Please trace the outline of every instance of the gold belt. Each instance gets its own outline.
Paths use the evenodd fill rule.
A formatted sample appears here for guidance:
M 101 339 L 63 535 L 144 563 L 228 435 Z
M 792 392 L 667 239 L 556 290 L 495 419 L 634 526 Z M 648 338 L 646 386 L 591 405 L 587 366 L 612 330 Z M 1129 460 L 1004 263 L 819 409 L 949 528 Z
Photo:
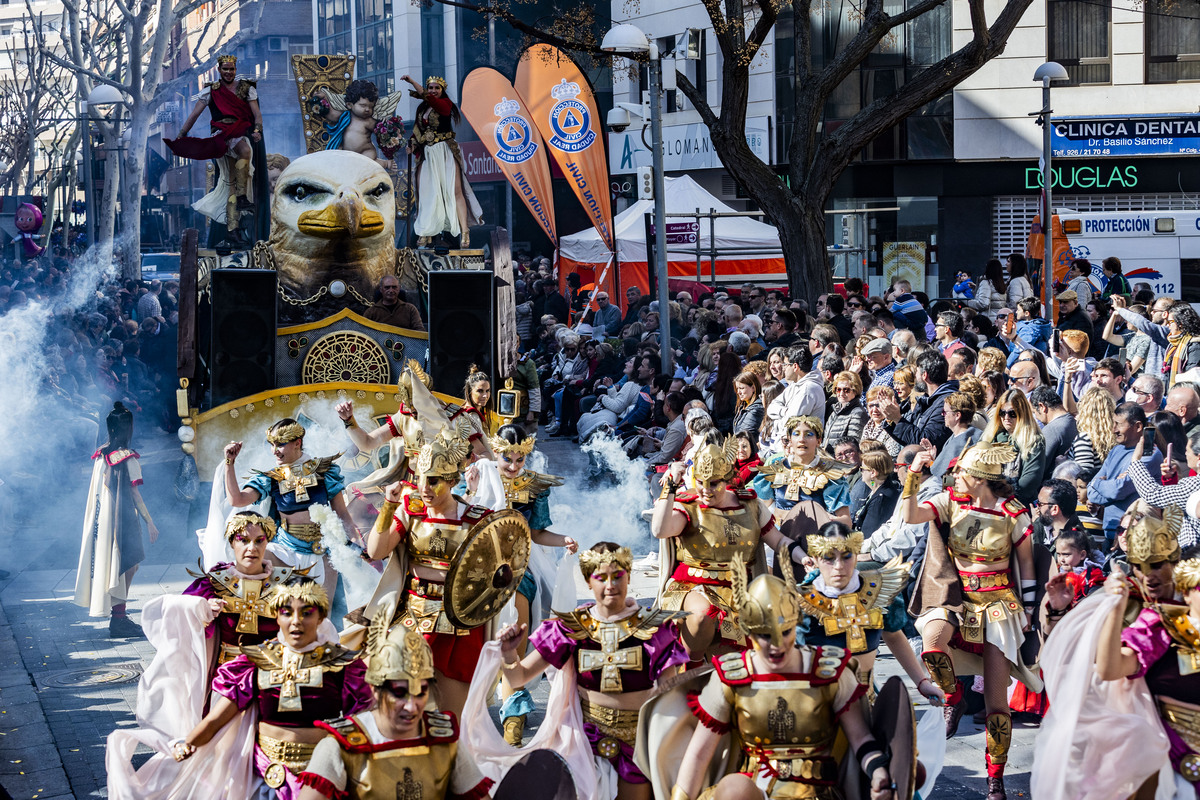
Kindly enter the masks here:
M 321 526 L 317 523 L 300 523 L 283 520 L 281 524 L 283 529 L 290 535 L 305 542 L 316 542 L 320 540 L 321 536 Z
M 966 591 L 983 591 L 987 590 L 1009 588 L 1013 586 L 1011 574 L 1007 572 L 995 573 L 978 573 L 966 572 L 959 570 L 959 576 Z
M 685 567 L 687 576 L 712 580 L 731 580 L 731 573 L 734 565 L 729 562 L 691 562 L 681 559 L 680 563 Z
M 1200 707 L 1182 703 L 1165 697 L 1159 696 L 1158 701 L 1159 710 L 1162 718 L 1179 736 L 1189 748 L 1200 753 Z
M 451 561 L 415 554 L 411 556 L 411 563 L 415 565 L 420 565 L 444 571 L 448 571 L 451 565 Z
M 315 744 L 284 741 L 267 736 L 260 732 L 258 736 L 258 744 L 268 759 L 272 762 L 263 773 L 264 780 L 272 788 L 279 788 L 286 780 L 285 768 L 297 775 L 306 769 L 315 749 Z
M 598 705 L 581 696 L 581 710 L 584 718 L 595 725 L 606 737 L 596 744 L 598 754 L 606 758 L 612 758 L 618 754 L 622 742 L 633 747 L 635 742 L 640 710 L 616 709 Z
M 444 605 L 440 591 L 437 597 L 426 597 L 419 589 L 420 584 L 430 584 L 414 579 L 410 582 L 410 586 L 405 609 L 399 619 L 399 623 L 421 634 L 437 633 L 459 635 L 469 635 L 469 630 L 456 628 L 450 621 L 444 611 Z
M 444 595 L 444 583 L 440 583 L 423 579 L 412 575 L 410 578 L 410 591 L 425 598 L 434 599 L 441 599 Z
M 755 776 L 765 764 L 770 773 L 782 780 L 809 782 L 837 782 L 838 763 L 832 757 L 815 755 L 814 751 L 825 751 L 824 747 L 810 747 L 806 748 L 786 747 L 777 748 L 758 746 L 748 750 L 749 761 L 743 771 Z

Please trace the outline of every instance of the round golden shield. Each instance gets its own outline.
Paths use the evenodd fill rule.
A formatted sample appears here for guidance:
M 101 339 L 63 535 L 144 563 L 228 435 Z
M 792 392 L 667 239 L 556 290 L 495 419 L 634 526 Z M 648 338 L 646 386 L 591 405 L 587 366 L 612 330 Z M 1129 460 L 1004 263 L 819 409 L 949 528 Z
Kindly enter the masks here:
M 286 778 L 286 767 L 281 763 L 276 762 L 269 765 L 263 776 L 265 782 L 271 789 L 277 789 L 285 784 Z
M 450 566 L 444 589 L 444 613 L 456 628 L 468 629 L 483 625 L 500 611 L 518 587 L 528 566 L 531 546 L 531 532 L 525 517 L 516 510 L 506 509 L 490 513 L 473 526 Z

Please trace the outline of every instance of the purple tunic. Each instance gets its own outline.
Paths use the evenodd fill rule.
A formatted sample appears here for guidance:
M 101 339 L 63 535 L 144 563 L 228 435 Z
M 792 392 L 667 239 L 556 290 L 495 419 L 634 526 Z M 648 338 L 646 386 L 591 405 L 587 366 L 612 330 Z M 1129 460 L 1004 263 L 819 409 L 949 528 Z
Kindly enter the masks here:
M 281 711 L 278 707 L 280 687 L 272 687 L 260 692 L 257 678 L 258 668 L 247 656 L 241 655 L 220 667 L 213 681 L 213 690 L 231 700 L 242 710 L 254 702 L 258 703 L 259 721 L 282 727 L 313 727 L 316 721 L 334 719 L 370 708 L 373 702 L 373 690 L 365 681 L 366 664 L 359 658 L 338 671 L 325 671 L 321 687 L 300 686 L 302 709 L 298 711 Z
M 645 652 L 642 669 L 636 670 L 620 670 L 624 692 L 632 692 L 650 689 L 662 673 L 675 666 L 687 663 L 688 657 L 679 641 L 675 625 L 669 622 L 658 628 L 648 640 L 634 640 Z M 543 622 L 529 638 L 529 642 L 549 664 L 561 669 L 567 661 L 573 659 L 578 649 L 601 650 L 600 644 L 589 638 L 577 640 L 571 638 L 569 628 L 559 619 L 553 618 Z M 599 669 L 578 673 L 578 686 L 595 691 L 600 691 L 601 675 Z M 622 646 L 632 646 L 621 642 Z
M 1163 696 L 1200 706 L 1200 675 L 1181 676 L 1174 651 L 1174 642 L 1164 626 L 1158 613 L 1153 608 L 1144 608 L 1135 622 L 1122 632 L 1122 644 L 1133 651 L 1139 662 L 1139 669 L 1131 678 L 1144 677 L 1149 690 L 1154 697 Z M 1170 726 L 1163 723 L 1170 743 L 1169 756 L 1175 771 L 1179 772 L 1181 759 L 1194 752 Z M 1200 784 L 1196 784 L 1196 793 L 1200 799 Z
M 650 689 L 661 674 L 671 668 L 687 662 L 688 656 L 679 641 L 675 625 L 670 621 L 658 627 L 648 640 L 641 640 L 631 636 L 621 642 L 621 646 L 640 646 L 645 653 L 639 670 L 621 670 L 623 692 L 635 692 Z M 600 651 L 600 644 L 590 638 L 579 640 L 571 638 L 569 628 L 561 619 L 553 618 L 543 622 L 529 638 L 529 642 L 549 664 L 561 669 L 568 661 L 574 661 L 577 650 L 584 649 Z M 599 751 L 599 744 L 610 736 L 590 720 L 584 720 L 584 731 L 596 755 L 609 758 L 622 781 L 633 784 L 646 784 L 647 779 L 634 762 L 634 751 L 630 743 L 621 741 L 615 756 L 603 756 Z M 578 672 L 578 687 L 600 692 L 601 674 L 599 670 Z
M 219 643 L 233 646 L 256 645 L 277 637 L 279 630 L 277 621 L 272 617 L 258 616 L 258 634 L 239 633 L 236 629 L 241 614 L 220 612 L 214 622 L 205 629 L 206 637 L 211 638 L 215 631 L 219 636 Z M 214 588 L 211 579 L 203 575 L 185 589 L 183 594 L 210 599 L 216 598 L 220 596 Z M 228 563 L 219 563 L 213 569 L 223 569 L 231 567 Z

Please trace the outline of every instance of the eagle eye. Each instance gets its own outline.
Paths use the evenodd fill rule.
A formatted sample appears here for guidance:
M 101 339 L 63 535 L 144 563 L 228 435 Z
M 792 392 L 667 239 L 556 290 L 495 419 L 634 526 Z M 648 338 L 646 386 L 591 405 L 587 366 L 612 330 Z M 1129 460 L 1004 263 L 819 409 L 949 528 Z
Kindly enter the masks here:
M 311 196 L 322 194 L 328 194 L 328 190 L 303 181 L 289 185 L 283 192 L 294 201 L 302 201 Z
M 386 194 L 389 188 L 386 182 L 382 182 L 377 186 L 366 194 L 372 198 L 378 199 Z

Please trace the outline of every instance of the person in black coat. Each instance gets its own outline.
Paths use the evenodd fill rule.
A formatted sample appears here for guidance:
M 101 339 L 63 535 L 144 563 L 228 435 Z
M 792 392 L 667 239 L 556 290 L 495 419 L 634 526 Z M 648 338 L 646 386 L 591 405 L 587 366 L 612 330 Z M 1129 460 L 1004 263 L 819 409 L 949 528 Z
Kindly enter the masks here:
M 894 472 L 894 461 L 885 449 L 862 452 L 861 475 L 860 482 L 871 488 L 871 492 L 862 506 L 854 510 L 852 529 L 862 531 L 864 538 L 868 538 L 890 519 L 900 498 L 901 486 Z
M 544 283 L 545 296 L 544 313 L 553 316 L 564 324 L 569 324 L 569 309 L 567 300 L 559 291 L 557 286 L 554 282 L 550 281 Z
M 885 416 L 889 434 L 903 445 L 920 444 L 926 438 L 939 450 L 952 435 L 944 420 L 944 400 L 949 394 L 958 391 L 958 380 L 948 380 L 949 364 L 941 353 L 930 350 L 919 355 L 916 362 L 917 378 L 916 390 L 925 392 L 925 396 L 917 400 L 908 415 L 902 415 L 900 407 L 893 399 L 880 398 L 881 408 Z
M 1087 334 L 1090 340 L 1094 333 L 1094 326 L 1093 322 L 1084 309 L 1080 306 L 1076 292 L 1072 290 L 1067 290 L 1057 295 L 1059 306 L 1059 317 L 1056 329 L 1060 331 L 1077 330 Z

